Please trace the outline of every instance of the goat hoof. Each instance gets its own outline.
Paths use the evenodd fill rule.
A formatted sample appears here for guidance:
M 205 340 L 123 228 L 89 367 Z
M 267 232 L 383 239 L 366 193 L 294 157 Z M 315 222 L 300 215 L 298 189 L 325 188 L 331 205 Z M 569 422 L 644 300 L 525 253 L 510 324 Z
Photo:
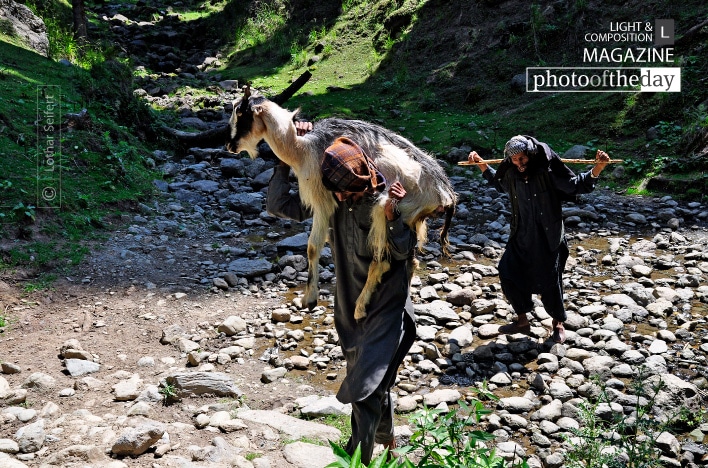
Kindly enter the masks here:
M 367 315 L 366 311 L 358 308 L 355 308 L 354 318 L 358 321 L 366 317 Z
M 315 300 L 316 301 L 307 302 L 306 307 L 307 305 L 308 310 L 311 311 L 317 306 L 317 301 Z

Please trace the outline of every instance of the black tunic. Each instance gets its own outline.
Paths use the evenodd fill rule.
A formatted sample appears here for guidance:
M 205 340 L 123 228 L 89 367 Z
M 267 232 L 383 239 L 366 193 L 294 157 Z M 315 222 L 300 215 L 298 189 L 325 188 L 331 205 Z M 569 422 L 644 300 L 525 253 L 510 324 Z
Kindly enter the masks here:
M 505 192 L 510 196 L 512 216 L 510 237 L 499 264 L 499 278 L 513 281 L 519 289 L 532 293 L 541 293 L 557 286 L 562 291 L 562 275 L 568 255 L 568 250 L 562 216 L 561 200 L 566 196 L 588 193 L 594 190 L 596 179 L 591 176 L 591 171 L 575 175 L 546 144 L 533 139 L 538 148 L 538 154 L 531 155 L 527 171 L 523 175 L 507 159 L 499 168 L 499 173 L 492 168 L 488 168 L 483 174 L 484 178 L 498 190 Z
M 366 309 L 368 316 L 358 322 L 353 317 L 356 300 L 366 281 L 372 256 L 366 240 L 371 224 L 370 215 L 374 197 L 366 195 L 356 202 L 346 201 L 340 203 L 330 221 L 329 237 L 334 259 L 336 278 L 334 313 L 335 325 L 347 363 L 347 375 L 338 391 L 337 398 L 344 403 L 359 401 L 370 395 L 382 382 L 385 376 L 396 370 L 415 338 L 415 325 L 413 309 L 409 293 L 409 282 L 416 239 L 415 234 L 399 218 L 387 222 L 388 241 L 391 254 L 391 268 L 383 277 Z M 275 171 L 268 190 L 267 209 L 271 214 L 300 221 L 311 217 L 311 212 L 302 206 L 298 193 L 291 194 L 288 180 L 289 168 L 280 165 Z

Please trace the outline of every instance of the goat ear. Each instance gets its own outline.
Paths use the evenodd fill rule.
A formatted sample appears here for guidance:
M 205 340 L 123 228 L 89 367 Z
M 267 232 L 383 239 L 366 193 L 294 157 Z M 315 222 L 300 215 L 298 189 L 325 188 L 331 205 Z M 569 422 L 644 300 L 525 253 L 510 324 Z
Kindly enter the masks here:
M 264 106 L 261 104 L 258 104 L 250 106 L 250 108 L 254 115 L 258 115 L 264 110 Z

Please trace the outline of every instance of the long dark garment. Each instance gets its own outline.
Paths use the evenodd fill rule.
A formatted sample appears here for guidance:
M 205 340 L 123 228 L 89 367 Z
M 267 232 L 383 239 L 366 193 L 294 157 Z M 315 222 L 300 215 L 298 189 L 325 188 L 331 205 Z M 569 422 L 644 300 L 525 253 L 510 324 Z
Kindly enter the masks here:
M 398 369 L 415 338 L 415 321 L 409 293 L 409 281 L 416 238 L 414 234 L 400 218 L 387 222 L 388 239 L 391 255 L 391 268 L 382 278 L 381 284 L 377 287 L 366 310 L 367 316 L 358 322 L 353 318 L 355 302 L 366 281 L 372 258 L 367 242 L 372 204 L 376 200 L 370 195 L 356 202 L 346 201 L 340 203 L 330 222 L 330 242 L 333 254 L 336 277 L 334 319 L 340 342 L 347 364 L 347 374 L 337 394 L 339 401 L 352 404 L 352 435 L 345 449 L 351 454 L 360 442 L 362 449 L 362 462 L 369 464 L 375 443 L 387 443 L 393 440 L 393 410 L 390 393 Z M 272 214 L 300 221 L 310 217 L 311 213 L 301 205 L 299 194 L 289 192 L 288 167 L 278 166 L 270 183 L 267 198 L 267 209 Z
M 503 292 L 518 315 L 533 311 L 532 294 L 540 294 L 546 312 L 559 322 L 564 322 L 567 318 L 563 303 L 563 293 L 562 276 L 569 253 L 563 224 L 561 201 L 564 197 L 591 192 L 595 187 L 595 180 L 591 176 L 591 170 L 576 176 L 546 144 L 533 139 L 538 149 L 537 153 L 529 156 L 530 162 L 526 173 L 521 174 L 510 161 L 504 161 L 497 171 L 490 168 L 483 173 L 484 178 L 496 188 L 509 194 L 512 214 L 510 237 L 499 264 L 499 274 Z
M 499 263 L 499 275 L 502 289 L 507 299 L 517 313 L 527 313 L 533 310 L 532 294 L 539 294 L 545 309 L 551 317 L 560 322 L 564 322 L 567 318 L 563 303 L 563 294 L 562 275 L 569 253 L 565 238 L 555 251 L 551 251 L 545 241 L 545 234 L 536 229 L 537 240 L 531 250 L 522 246 L 519 235 L 509 241 Z

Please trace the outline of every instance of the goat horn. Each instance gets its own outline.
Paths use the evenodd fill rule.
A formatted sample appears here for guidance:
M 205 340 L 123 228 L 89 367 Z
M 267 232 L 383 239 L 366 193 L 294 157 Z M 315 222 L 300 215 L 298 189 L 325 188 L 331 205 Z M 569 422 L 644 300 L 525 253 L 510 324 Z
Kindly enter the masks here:
M 250 96 L 251 96 L 250 85 L 251 84 L 246 84 L 244 87 L 244 97 L 247 101 Z

